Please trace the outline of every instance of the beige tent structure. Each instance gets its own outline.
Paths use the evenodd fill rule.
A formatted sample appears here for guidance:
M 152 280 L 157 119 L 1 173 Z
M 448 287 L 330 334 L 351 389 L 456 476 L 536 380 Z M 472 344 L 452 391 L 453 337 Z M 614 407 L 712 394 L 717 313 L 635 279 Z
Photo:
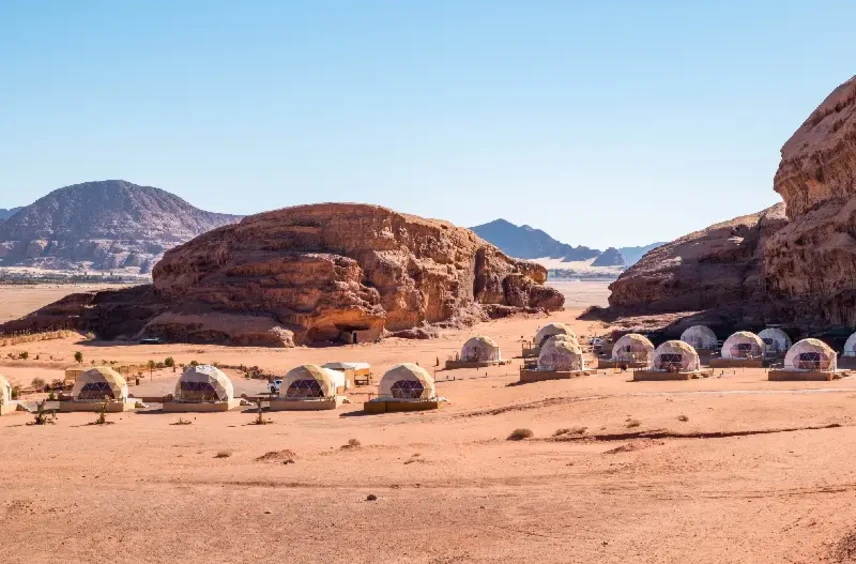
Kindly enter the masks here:
M 759 336 L 751 332 L 745 331 L 738 331 L 727 338 L 721 350 L 720 357 L 711 359 L 710 366 L 717 368 L 733 367 L 760 368 L 764 366 L 766 346 Z
M 476 336 L 467 340 L 463 346 L 459 358 L 452 360 L 447 360 L 445 366 L 447 370 L 459 368 L 473 368 L 484 367 L 509 363 L 502 360 L 500 347 L 492 338 L 485 336 Z
M 709 327 L 702 325 L 696 325 L 688 328 L 681 335 L 680 340 L 687 343 L 697 351 L 711 351 L 717 349 L 718 341 L 716 335 Z
M 527 383 L 559 379 L 567 379 L 588 374 L 583 353 L 575 338 L 569 335 L 558 334 L 548 338 L 540 348 L 537 364 L 535 367 L 523 366 L 520 371 L 520 383 Z
M 710 375 L 701 371 L 699 358 L 698 354 L 692 346 L 682 340 L 672 340 L 663 343 L 655 349 L 652 365 L 650 369 L 634 371 L 634 381 L 669 380 L 684 380 Z
M 850 335 L 845 343 L 842 353 L 842 356 L 847 357 L 856 357 L 856 332 Z
M 218 368 L 210 365 L 187 366 L 176 384 L 172 401 L 163 402 L 163 412 L 218 412 L 227 411 L 240 406 L 240 400 L 235 399 L 233 385 L 229 377 Z
M 767 328 L 758 333 L 759 338 L 764 342 L 767 356 L 777 356 L 786 354 L 793 344 L 789 335 L 779 328 Z
M 364 403 L 364 410 L 368 413 L 383 413 L 401 411 L 412 411 L 436 409 L 446 400 L 436 396 L 434 379 L 426 370 L 416 364 L 406 363 L 395 366 L 385 373 L 379 384 L 378 397 Z
M 271 411 L 289 411 L 326 410 L 335 409 L 343 403 L 344 398 L 338 395 L 339 389 L 344 390 L 346 386 L 346 378 L 344 372 L 311 364 L 306 364 L 294 368 L 288 372 L 283 380 L 278 396 L 271 399 L 270 404 Z
M 769 370 L 768 375 L 769 380 L 779 381 L 786 380 L 833 380 L 837 367 L 837 356 L 834 350 L 822 341 L 809 337 L 798 342 L 791 347 L 785 356 L 783 369 Z
M 577 337 L 575 333 L 570 327 L 563 323 L 550 323 L 540 328 L 536 334 L 534 340 L 534 344 L 536 347 L 540 347 L 551 337 L 557 335 L 566 335 L 572 337 L 575 341 Z
M 655 347 L 647 337 L 636 333 L 631 333 L 622 336 L 614 343 L 611 354 L 611 358 L 607 361 L 599 361 L 599 368 L 611 368 L 621 366 L 636 368 L 647 368 L 652 365 Z
M 121 412 L 136 407 L 136 400 L 129 399 L 128 387 L 124 377 L 110 367 L 102 366 L 89 369 L 76 378 L 71 394 L 73 400 L 60 402 L 60 412 L 87 411 L 101 411 L 103 402 L 107 401 L 107 412 Z
M 538 359 L 538 370 L 547 371 L 580 371 L 585 369 L 585 363 L 582 351 L 578 344 L 568 336 L 555 336 L 547 339 L 541 347 Z
M 14 412 L 17 408 L 17 404 L 12 402 L 12 388 L 9 382 L 4 376 L 0 375 L 0 415 L 5 415 Z

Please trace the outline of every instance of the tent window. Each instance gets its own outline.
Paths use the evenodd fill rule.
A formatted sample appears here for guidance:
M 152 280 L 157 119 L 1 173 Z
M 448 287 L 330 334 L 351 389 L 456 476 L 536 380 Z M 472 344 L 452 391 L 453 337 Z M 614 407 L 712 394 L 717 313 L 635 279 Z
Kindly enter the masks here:
M 102 400 L 106 398 L 115 399 L 115 396 L 111 387 L 107 382 L 89 382 L 84 385 L 79 394 L 77 399 L 84 400 Z
M 391 388 L 393 397 L 397 399 L 417 399 L 421 398 L 424 390 L 423 384 L 419 381 L 413 380 L 401 380 L 394 383 Z
M 216 389 L 208 382 L 181 381 L 180 384 L 180 399 L 191 401 L 215 401 L 219 399 Z
M 671 370 L 672 369 L 680 369 L 683 365 L 683 358 L 682 354 L 676 353 L 664 353 L 659 356 L 657 362 L 657 367 L 661 369 Z
M 797 355 L 796 367 L 802 369 L 817 369 L 821 368 L 822 360 L 820 352 L 804 352 Z
M 286 397 L 291 398 L 319 398 L 323 397 L 323 391 L 318 381 L 314 379 L 304 379 L 295 381 L 287 388 Z

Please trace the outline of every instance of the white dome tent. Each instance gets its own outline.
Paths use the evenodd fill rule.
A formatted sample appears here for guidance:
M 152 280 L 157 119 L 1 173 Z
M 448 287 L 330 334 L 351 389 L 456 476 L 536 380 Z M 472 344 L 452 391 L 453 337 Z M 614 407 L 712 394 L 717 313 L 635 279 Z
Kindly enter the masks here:
M 763 357 L 765 348 L 765 344 L 758 335 L 747 331 L 740 331 L 730 335 L 723 345 L 721 352 L 721 358 L 728 360 L 738 360 L 759 359 Z
M 768 379 L 772 381 L 828 381 L 836 378 L 837 364 L 837 356 L 834 350 L 821 340 L 813 338 L 809 338 L 798 341 L 790 348 L 785 356 L 783 368 L 779 369 L 773 369 L 768 372 Z
M 502 361 L 501 349 L 493 338 L 486 336 L 474 336 L 467 340 L 463 346 L 461 352 L 454 359 L 450 358 L 446 361 L 445 366 L 447 370 L 462 368 L 476 368 L 507 364 L 511 362 Z
M 758 333 L 758 336 L 764 343 L 766 347 L 766 353 L 775 355 L 784 354 L 790 349 L 793 344 L 791 338 L 781 328 L 767 328 Z
M 835 352 L 825 343 L 817 339 L 809 338 L 800 341 L 793 345 L 786 355 L 784 362 L 784 369 L 792 371 L 835 371 L 837 368 L 837 357 Z
M 0 374 L 0 415 L 4 415 L 13 412 L 17 409 L 17 405 L 12 402 L 12 388 L 7 379 Z
M 436 396 L 435 383 L 433 377 L 423 368 L 416 364 L 404 363 L 395 366 L 385 373 L 378 386 L 378 397 L 364 403 L 364 412 L 373 414 L 404 411 L 417 411 L 438 409 L 447 399 Z
M 681 335 L 680 340 L 692 346 L 696 351 L 701 350 L 706 351 L 715 350 L 718 344 L 718 340 L 715 333 L 708 327 L 703 325 L 696 325 L 688 328 Z
M 698 371 L 700 367 L 699 356 L 693 347 L 683 340 L 672 340 L 664 343 L 657 347 L 654 354 L 653 366 L 652 371 L 669 372 L 691 372 Z
M 539 371 L 566 372 L 585 371 L 585 363 L 582 351 L 576 342 L 568 336 L 562 335 L 558 335 L 549 338 L 542 346 L 539 354 L 537 366 Z
M 574 331 L 570 327 L 563 323 L 550 323 L 540 328 L 536 334 L 534 340 L 534 345 L 538 347 L 542 346 L 551 337 L 557 335 L 566 335 L 571 337 L 576 341 L 577 337 Z
M 616 363 L 634 363 L 643 365 L 647 367 L 651 365 L 653 360 L 655 348 L 649 339 L 641 334 L 631 333 L 622 336 L 615 342 L 612 349 L 611 360 Z
M 338 394 L 347 388 L 348 383 L 345 372 L 306 363 L 288 371 L 284 378 L 277 397 L 270 399 L 270 411 L 311 411 L 336 409 L 344 402 L 344 398 Z
M 85 370 L 75 381 L 71 394 L 72 401 L 60 401 L 60 412 L 89 411 L 99 412 L 105 403 L 107 412 L 122 412 L 129 409 L 135 409 L 137 401 L 130 397 L 127 382 L 123 376 L 108 366 L 101 366 Z
M 217 367 L 209 365 L 194 365 L 186 368 L 177 382 L 175 388 L 172 401 L 164 402 L 163 407 L 163 412 L 213 412 L 226 411 L 240 406 L 240 401 L 235 399 L 233 385 L 228 376 Z

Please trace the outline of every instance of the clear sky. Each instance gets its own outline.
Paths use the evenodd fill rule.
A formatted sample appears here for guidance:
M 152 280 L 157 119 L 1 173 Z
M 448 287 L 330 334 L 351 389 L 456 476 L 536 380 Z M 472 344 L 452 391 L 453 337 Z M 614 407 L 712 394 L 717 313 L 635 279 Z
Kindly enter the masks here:
M 832 89 L 855 74 L 853 39 L 856 1 L 763 0 L 715 1 L 363 1 L 136 0 L 74 1 L 0 0 L 0 208 L 26 204 L 56 188 L 84 181 L 117 178 L 167 189 L 208 210 L 245 214 L 315 201 L 361 201 L 471 226 L 500 217 L 542 228 L 562 241 L 603 248 L 668 240 L 718 221 L 761 209 L 779 200 L 771 187 L 782 144 Z

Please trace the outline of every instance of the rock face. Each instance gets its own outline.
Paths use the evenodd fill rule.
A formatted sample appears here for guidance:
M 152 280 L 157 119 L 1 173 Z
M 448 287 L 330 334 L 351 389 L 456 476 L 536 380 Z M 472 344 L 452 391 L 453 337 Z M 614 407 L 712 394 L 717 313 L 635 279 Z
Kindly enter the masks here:
M 168 249 L 212 229 L 238 221 L 241 217 L 201 211 L 180 198 L 157 188 L 141 186 L 119 180 L 112 180 L 74 185 L 56 190 L 16 213 L 0 225 L 0 266 L 28 266 L 53 269 L 109 270 L 137 274 L 147 274 Z
M 573 247 L 567 244 L 559 242 L 542 230 L 533 228 L 527 225 L 517 226 L 503 219 L 498 219 L 489 223 L 471 228 L 478 236 L 495 245 L 508 255 L 522 259 L 551 258 L 563 259 L 567 261 L 581 261 L 590 259 L 598 256 L 600 251 L 582 246 Z
M 627 314 L 645 314 L 687 311 L 698 311 L 744 301 L 759 299 L 764 292 L 763 271 L 764 248 L 770 236 L 787 223 L 784 204 L 778 204 L 761 212 L 713 225 L 652 250 L 611 284 L 610 307 Z
M 600 267 L 617 266 L 624 266 L 625 263 L 624 258 L 619 250 L 613 247 L 609 247 L 592 262 L 592 266 Z
M 17 208 L 6 209 L 4 208 L 0 208 L 0 221 L 6 220 L 23 208 L 19 207 Z
M 167 252 L 153 272 L 154 286 L 66 299 L 26 318 L 1 328 L 6 331 L 21 329 L 21 324 L 54 321 L 51 311 L 61 310 L 66 317 L 80 303 L 80 313 L 70 316 L 101 336 L 155 336 L 174 341 L 273 346 L 369 341 L 389 332 L 402 332 L 430 324 L 463 323 L 516 312 L 561 309 L 565 300 L 558 291 L 544 286 L 547 270 L 533 263 L 512 259 L 468 230 L 443 222 L 398 213 L 381 207 L 355 204 L 321 204 L 295 207 L 247 217 L 238 224 L 221 227 Z
M 707 228 L 647 253 L 639 263 L 626 271 L 612 286 L 610 305 L 612 316 L 701 310 L 703 319 L 729 320 L 732 326 L 753 324 L 782 323 L 798 332 L 814 332 L 836 326 L 856 327 L 856 76 L 833 91 L 783 146 L 782 159 L 774 180 L 774 188 L 783 198 L 787 214 L 783 205 Z

